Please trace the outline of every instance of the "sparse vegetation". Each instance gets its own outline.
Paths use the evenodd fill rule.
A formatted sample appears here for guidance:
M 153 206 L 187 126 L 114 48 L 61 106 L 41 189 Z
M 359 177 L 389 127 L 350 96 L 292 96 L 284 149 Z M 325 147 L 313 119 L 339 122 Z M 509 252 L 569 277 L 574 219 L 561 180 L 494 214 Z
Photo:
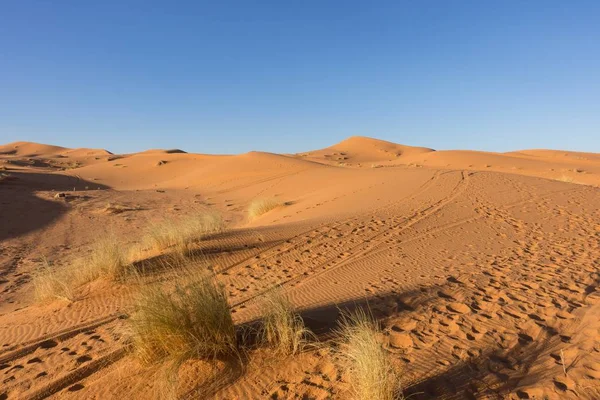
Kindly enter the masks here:
M 68 170 L 80 168 L 82 165 L 81 163 L 76 161 L 71 161 L 73 162 L 63 163 L 58 164 L 62 166 L 62 170 Z
M 130 265 L 119 242 L 114 237 L 110 236 L 100 240 L 94 244 L 89 255 L 74 261 L 65 266 L 59 267 L 53 267 L 46 260 L 42 267 L 34 274 L 33 281 L 36 299 L 41 301 L 56 298 L 72 300 L 74 289 L 86 283 L 102 277 L 114 280 L 119 279 L 127 273 Z
M 129 263 L 126 257 L 120 242 L 113 236 L 108 236 L 95 243 L 92 247 L 91 253 L 86 257 L 80 259 L 74 263 L 73 267 L 74 282 L 79 285 L 86 283 L 101 277 L 106 277 L 110 279 L 119 279 L 128 272 Z
M 224 222 L 219 214 L 206 212 L 198 215 L 176 220 L 168 220 L 158 224 L 151 225 L 144 240 L 148 245 L 158 251 L 173 247 L 179 252 L 183 254 L 188 253 L 194 242 L 208 234 L 220 232 L 224 229 Z
M 564 174 L 557 178 L 558 181 L 569 183 L 574 183 L 574 179 L 571 177 L 567 175 Z
M 49 263 L 47 259 L 43 257 L 42 265 L 33 275 L 32 281 L 34 289 L 34 296 L 37 301 L 44 301 L 54 299 L 62 299 L 72 301 L 73 299 L 73 295 L 70 284 L 70 279 L 66 270 L 57 268 Z
M 285 203 L 275 198 L 264 198 L 262 199 L 256 199 L 251 202 L 248 208 L 248 214 L 250 219 L 254 219 L 276 208 L 283 206 Z
M 132 336 L 136 354 L 145 364 L 167 363 L 176 368 L 188 359 L 212 359 L 224 355 L 231 355 L 237 353 L 235 329 L 224 289 L 212 277 L 188 270 L 183 274 L 179 271 L 173 289 L 169 291 L 165 286 L 154 285 L 143 288 L 136 301 L 135 312 L 131 318 Z
M 305 326 L 301 317 L 293 311 L 291 303 L 278 291 L 274 291 L 266 294 L 264 309 L 267 311 L 263 318 L 263 324 L 260 337 L 261 343 L 273 348 L 276 353 L 284 356 L 295 354 L 302 350 L 306 344 L 307 340 L 311 333 Z
M 389 400 L 398 399 L 401 395 L 401 390 L 399 382 L 399 375 L 385 350 L 377 339 L 379 332 L 377 324 L 370 315 L 360 309 L 352 314 L 344 314 L 340 326 L 340 348 L 341 356 L 345 360 L 347 371 L 351 378 L 353 385 L 354 398 L 358 400 Z

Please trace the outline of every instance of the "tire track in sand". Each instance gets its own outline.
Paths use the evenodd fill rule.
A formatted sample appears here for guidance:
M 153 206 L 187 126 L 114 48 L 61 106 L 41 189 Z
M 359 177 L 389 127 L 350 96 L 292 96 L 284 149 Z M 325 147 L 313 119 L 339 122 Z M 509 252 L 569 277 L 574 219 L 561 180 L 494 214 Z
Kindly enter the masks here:
M 419 209 L 408 217 L 396 218 L 392 220 L 401 220 L 398 225 L 394 225 L 370 236 L 366 239 L 344 251 L 344 253 L 350 253 L 351 256 L 340 259 L 341 252 L 335 252 L 323 262 L 320 263 L 306 271 L 281 282 L 276 283 L 277 286 L 293 286 L 301 283 L 302 286 L 325 273 L 338 268 L 360 257 L 372 247 L 375 240 L 375 245 L 379 242 L 383 241 L 383 237 L 391 232 L 400 232 L 409 228 L 418 222 L 434 214 L 446 205 L 454 200 L 467 189 L 469 176 L 465 171 L 460 171 L 461 176 L 457 184 L 451 189 L 450 193 L 432 204 L 426 206 Z M 270 290 L 272 287 L 266 289 L 233 304 L 232 308 L 237 308 L 246 305 Z M 408 197 L 415 199 L 425 191 L 421 190 Z M 397 204 L 406 200 L 406 198 L 394 203 Z M 443 174 L 455 172 L 459 171 L 447 171 Z M 391 206 L 381 208 L 391 208 Z M 373 211 L 367 214 L 371 215 Z M 361 248 L 363 250 L 355 251 Z

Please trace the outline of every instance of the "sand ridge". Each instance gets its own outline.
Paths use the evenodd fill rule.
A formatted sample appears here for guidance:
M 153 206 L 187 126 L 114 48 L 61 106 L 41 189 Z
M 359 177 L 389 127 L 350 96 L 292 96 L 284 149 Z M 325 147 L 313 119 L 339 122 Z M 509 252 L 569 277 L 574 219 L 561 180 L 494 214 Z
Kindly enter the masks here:
M 381 140 L 365 137 L 357 136 L 353 136 L 327 148 L 298 154 L 298 156 L 304 158 L 334 165 L 363 164 L 369 166 L 375 163 L 386 161 L 392 161 L 405 156 L 427 153 L 434 151 L 428 148 L 407 146 Z
M 380 341 L 401 368 L 404 393 L 418 399 L 509 398 L 600 399 L 600 304 L 598 271 L 600 256 L 600 159 L 599 154 L 541 150 L 493 153 L 470 151 L 436 151 L 355 136 L 329 148 L 292 155 L 253 152 L 237 155 L 208 155 L 158 150 L 124 155 L 19 142 L 0 147 L 0 166 L 8 178 L 0 182 L 2 225 L 0 232 L 0 341 L 0 396 L 10 399 L 151 397 L 156 394 L 152 377 L 128 352 L 127 318 L 131 310 L 131 286 L 124 282 L 94 281 L 77 290 L 75 301 L 34 302 L 31 278 L 46 257 L 59 267 L 86 253 L 99 236 L 110 231 L 127 247 L 137 245 L 146 226 L 156 221 L 189 217 L 208 209 L 220 212 L 229 228 L 198 243 L 200 252 L 225 288 L 237 325 L 260 318 L 266 291 L 279 285 L 314 331 L 327 337 L 335 327 L 340 308 L 370 307 L 384 330 Z M 231 375 L 224 385 L 203 386 L 203 363 L 186 364 L 181 372 L 179 398 L 349 398 L 352 386 L 345 375 L 335 352 L 326 346 L 275 362 L 268 351 L 256 350 L 240 373 Z M 282 205 L 257 218 L 249 220 L 246 209 L 253 199 L 277 199 Z

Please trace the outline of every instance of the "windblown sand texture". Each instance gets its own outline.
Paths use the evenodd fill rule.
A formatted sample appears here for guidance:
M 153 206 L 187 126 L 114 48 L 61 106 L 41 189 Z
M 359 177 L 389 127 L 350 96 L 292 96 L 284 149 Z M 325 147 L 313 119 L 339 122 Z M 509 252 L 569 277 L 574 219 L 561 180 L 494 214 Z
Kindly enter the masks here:
M 351 399 L 353 386 L 329 340 L 334 334 L 340 308 L 369 307 L 382 328 L 381 342 L 401 371 L 403 393 L 413 399 L 600 399 L 600 154 L 530 149 L 508 153 L 431 150 L 361 137 L 352 137 L 326 149 L 288 155 L 253 152 L 237 155 L 188 154 L 180 150 L 154 150 L 120 156 L 104 150 L 66 148 L 19 141 L 0 147 L 0 399 L 92 399 L 157 397 L 156 379 L 130 354 L 128 323 L 135 285 L 127 280 L 95 280 L 76 289 L 72 300 L 35 301 L 32 277 L 47 261 L 51 268 L 66 265 L 87 254 L 99 237 L 111 233 L 127 249 L 139 247 L 145 228 L 165 220 L 182 220 L 206 210 L 222 214 L 227 228 L 198 243 L 205 265 L 225 287 L 236 326 L 260 318 L 266 291 L 278 285 L 322 343 L 290 356 L 277 358 L 266 349 L 249 349 L 242 368 L 218 364 L 221 380 L 207 384 L 206 362 L 188 362 L 181 368 L 178 398 L 257 399 Z M 276 200 L 279 206 L 250 219 L 247 207 L 257 199 Z M 160 271 L 146 278 L 161 281 Z M 141 253 L 143 259 L 162 255 Z

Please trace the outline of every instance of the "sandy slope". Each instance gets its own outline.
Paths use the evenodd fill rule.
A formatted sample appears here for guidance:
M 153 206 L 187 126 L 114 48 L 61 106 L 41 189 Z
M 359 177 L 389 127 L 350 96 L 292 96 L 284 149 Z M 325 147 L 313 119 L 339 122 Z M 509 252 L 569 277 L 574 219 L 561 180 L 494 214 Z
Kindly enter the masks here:
M 404 146 L 356 136 L 329 148 L 296 155 L 283 155 L 255 152 L 239 155 L 215 156 L 156 150 L 123 156 L 95 150 L 74 150 L 23 142 L 0 146 L 0 173 L 9 174 L 0 183 L 2 222 L 0 229 L 0 398 L 150 398 L 156 394 L 155 380 L 127 351 L 127 314 L 131 309 L 131 284 L 98 281 L 79 289 L 75 302 L 34 303 L 30 279 L 44 255 L 59 266 L 86 252 L 96 239 L 108 230 L 122 239 L 123 247 L 136 244 L 149 222 L 188 215 L 210 208 L 223 213 L 230 229 L 199 244 L 227 291 L 237 324 L 260 318 L 264 291 L 280 284 L 313 330 L 326 337 L 335 323 L 339 308 L 369 305 L 385 329 L 381 340 L 403 370 L 403 389 L 415 399 L 513 398 L 600 399 L 600 279 L 600 158 L 598 154 L 537 150 L 502 153 L 434 150 Z M 205 386 L 206 366 L 199 362 L 183 367 L 179 395 L 184 398 L 350 398 L 351 385 L 328 346 L 286 359 L 275 359 L 265 350 L 253 351 L 244 369 L 231 369 L 219 385 Z M 274 197 L 288 204 L 249 222 L 245 210 L 253 199 Z M 116 214 L 108 204 L 121 207 Z
M 298 156 L 304 158 L 315 161 L 335 165 L 365 165 L 370 166 L 374 163 L 397 160 L 396 159 L 412 155 L 432 152 L 434 150 L 428 148 L 405 146 L 381 140 L 357 136 L 353 136 L 339 143 L 327 148 L 298 154 Z

